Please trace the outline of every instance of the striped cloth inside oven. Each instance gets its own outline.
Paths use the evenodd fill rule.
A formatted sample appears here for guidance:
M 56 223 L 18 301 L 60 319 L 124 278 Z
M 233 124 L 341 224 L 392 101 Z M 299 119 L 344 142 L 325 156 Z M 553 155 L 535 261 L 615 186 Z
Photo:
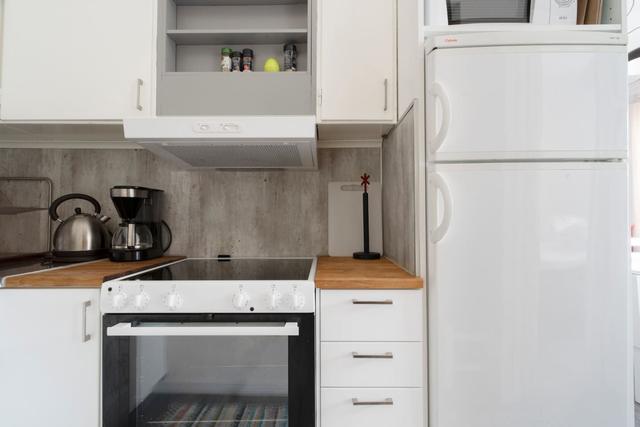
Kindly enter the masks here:
M 235 398 L 200 395 L 187 395 L 163 396 L 154 395 L 152 399 L 144 404 L 144 410 L 137 413 L 142 425 L 170 427 L 288 427 L 288 407 L 286 398 L 240 397 Z

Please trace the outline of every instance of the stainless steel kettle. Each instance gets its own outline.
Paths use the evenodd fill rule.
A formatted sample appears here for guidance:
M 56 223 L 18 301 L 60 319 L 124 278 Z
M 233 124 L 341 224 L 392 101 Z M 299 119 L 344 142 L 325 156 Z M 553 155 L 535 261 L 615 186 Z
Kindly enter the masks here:
M 83 262 L 106 257 L 110 248 L 111 234 L 104 224 L 111 219 L 109 217 L 100 215 L 101 207 L 97 200 L 85 194 L 73 193 L 57 198 L 49 207 L 49 214 L 52 220 L 60 223 L 54 234 L 52 255 L 54 260 L 64 262 Z M 82 213 L 81 208 L 75 207 L 75 214 L 63 220 L 60 219 L 57 210 L 62 203 L 75 199 L 88 200 L 94 207 L 94 214 Z

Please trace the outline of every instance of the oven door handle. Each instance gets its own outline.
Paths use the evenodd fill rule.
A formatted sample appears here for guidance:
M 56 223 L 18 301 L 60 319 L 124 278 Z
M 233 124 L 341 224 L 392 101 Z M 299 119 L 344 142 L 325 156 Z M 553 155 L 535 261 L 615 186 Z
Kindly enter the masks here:
M 124 322 L 107 328 L 107 336 L 135 337 L 142 336 L 299 336 L 299 327 L 297 322 L 275 323 L 266 323 L 262 324 L 256 323 L 238 323 L 230 324 L 200 323 L 196 324 L 182 323 L 170 324 L 138 323 L 136 324 Z

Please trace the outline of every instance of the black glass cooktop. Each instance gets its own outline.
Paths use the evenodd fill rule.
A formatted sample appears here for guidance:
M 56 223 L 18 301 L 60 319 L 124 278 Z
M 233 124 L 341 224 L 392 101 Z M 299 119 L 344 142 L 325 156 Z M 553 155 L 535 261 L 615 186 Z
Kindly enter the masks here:
M 212 259 L 189 259 L 144 273 L 130 277 L 123 280 L 190 280 L 194 281 L 217 280 L 308 280 L 313 260 L 306 259 L 232 258 L 220 259 L 214 258 Z

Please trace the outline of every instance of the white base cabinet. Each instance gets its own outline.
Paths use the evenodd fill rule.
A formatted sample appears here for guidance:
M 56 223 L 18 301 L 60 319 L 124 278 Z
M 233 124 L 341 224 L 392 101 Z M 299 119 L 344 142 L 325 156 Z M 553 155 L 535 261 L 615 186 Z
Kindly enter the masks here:
M 99 290 L 77 289 L 0 289 L 0 425 L 10 427 L 31 427 L 38 426 L 59 427 L 98 427 L 100 422 L 100 347 L 101 335 L 99 305 Z
M 375 341 L 390 342 L 394 341 L 417 342 L 422 341 L 422 300 L 419 296 L 419 291 L 345 290 L 333 291 L 323 290 L 321 294 L 321 338 L 322 342 L 333 341 L 351 342 L 364 341 Z
M 422 342 L 362 342 L 354 343 L 332 342 L 322 342 L 320 351 L 321 364 L 321 379 L 323 387 L 351 387 L 355 385 L 363 387 L 422 387 L 421 368 Z
M 413 427 L 422 426 L 422 389 L 400 388 L 386 389 L 364 388 L 323 388 L 321 394 L 322 427 Z
M 320 427 L 368 427 L 389 426 L 420 427 L 424 426 L 423 366 L 424 362 L 422 321 L 423 317 L 422 290 L 319 290 L 320 341 L 320 367 L 319 372 L 320 394 Z

